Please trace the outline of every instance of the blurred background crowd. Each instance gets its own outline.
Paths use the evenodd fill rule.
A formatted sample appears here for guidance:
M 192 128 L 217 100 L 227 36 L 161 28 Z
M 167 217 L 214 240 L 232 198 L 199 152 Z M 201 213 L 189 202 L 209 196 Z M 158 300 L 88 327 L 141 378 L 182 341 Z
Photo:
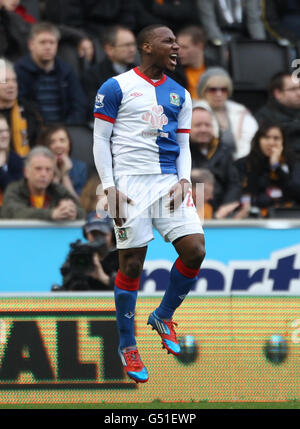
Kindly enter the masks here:
M 192 156 L 192 183 L 194 191 L 199 183 L 204 183 L 203 211 L 206 219 L 295 218 L 300 215 L 300 80 L 300 0 L 77 0 L 0 0 L 0 218 L 5 219 L 75 220 L 84 218 L 94 212 L 102 191 L 93 160 L 93 112 L 95 95 L 100 85 L 108 78 L 128 70 L 140 62 L 135 42 L 137 34 L 144 26 L 156 23 L 166 24 L 175 32 L 180 47 L 178 68 L 170 76 L 190 91 L 193 103 L 193 111 L 190 141 Z

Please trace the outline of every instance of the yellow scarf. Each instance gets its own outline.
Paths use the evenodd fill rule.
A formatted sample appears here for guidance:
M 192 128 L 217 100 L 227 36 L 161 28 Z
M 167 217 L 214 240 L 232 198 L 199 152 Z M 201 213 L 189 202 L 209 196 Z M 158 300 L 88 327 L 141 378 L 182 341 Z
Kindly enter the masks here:
M 12 135 L 13 147 L 15 151 L 19 156 L 23 158 L 28 155 L 30 149 L 28 140 L 27 129 L 27 121 L 22 116 L 20 107 L 16 101 L 11 111 L 11 127 Z

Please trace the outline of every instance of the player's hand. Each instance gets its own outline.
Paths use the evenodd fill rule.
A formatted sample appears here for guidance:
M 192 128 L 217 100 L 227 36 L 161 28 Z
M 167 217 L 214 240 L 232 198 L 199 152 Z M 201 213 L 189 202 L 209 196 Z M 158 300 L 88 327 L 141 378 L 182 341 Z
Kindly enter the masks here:
M 182 179 L 174 185 L 170 190 L 168 195 L 170 199 L 168 203 L 166 204 L 166 208 L 173 212 L 179 207 L 184 200 L 187 194 L 191 188 L 191 184 L 188 180 L 184 179 Z
M 135 205 L 134 201 L 115 187 L 110 187 L 104 191 L 107 197 L 108 205 L 108 210 L 111 216 L 114 220 L 116 225 L 120 227 L 126 222 L 127 216 L 127 204 Z

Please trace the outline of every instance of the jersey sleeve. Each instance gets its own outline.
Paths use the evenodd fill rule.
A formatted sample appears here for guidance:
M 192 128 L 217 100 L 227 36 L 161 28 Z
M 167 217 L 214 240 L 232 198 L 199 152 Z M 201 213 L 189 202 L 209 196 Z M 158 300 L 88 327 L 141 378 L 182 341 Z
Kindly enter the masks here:
M 114 123 L 117 116 L 119 107 L 121 103 L 122 97 L 122 91 L 117 80 L 113 78 L 111 78 L 104 82 L 101 86 L 98 91 L 95 100 L 94 113 L 94 117 L 113 123 Z
M 191 128 L 192 107 L 192 102 L 190 94 L 186 89 L 185 92 L 185 100 L 178 116 L 178 124 L 177 133 L 189 133 Z

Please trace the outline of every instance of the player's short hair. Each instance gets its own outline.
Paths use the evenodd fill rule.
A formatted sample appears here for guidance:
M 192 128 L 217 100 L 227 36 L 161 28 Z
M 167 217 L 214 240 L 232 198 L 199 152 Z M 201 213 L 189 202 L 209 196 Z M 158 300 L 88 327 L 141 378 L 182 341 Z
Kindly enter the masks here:
M 29 36 L 29 40 L 33 39 L 33 38 L 42 33 L 51 33 L 55 35 L 58 41 L 59 40 L 60 40 L 61 35 L 59 29 L 53 24 L 49 22 L 39 22 L 33 25 L 32 24 L 31 30 Z
M 141 54 L 143 50 L 142 48 L 144 43 L 149 42 L 155 30 L 159 28 L 166 27 L 168 27 L 166 25 L 162 24 L 152 24 L 142 29 L 137 36 L 137 48 L 140 54 Z
M 48 158 L 52 160 L 55 166 L 56 160 L 54 153 L 51 150 L 46 147 L 42 146 L 36 146 L 31 150 L 26 158 L 25 163 L 25 167 L 27 167 L 30 163 L 33 158 L 37 156 L 43 156 Z
M 193 25 L 182 28 L 177 34 L 177 38 L 180 36 L 190 36 L 193 44 L 195 45 L 199 43 L 203 43 L 203 45 L 206 41 L 205 33 L 203 29 L 199 26 Z

